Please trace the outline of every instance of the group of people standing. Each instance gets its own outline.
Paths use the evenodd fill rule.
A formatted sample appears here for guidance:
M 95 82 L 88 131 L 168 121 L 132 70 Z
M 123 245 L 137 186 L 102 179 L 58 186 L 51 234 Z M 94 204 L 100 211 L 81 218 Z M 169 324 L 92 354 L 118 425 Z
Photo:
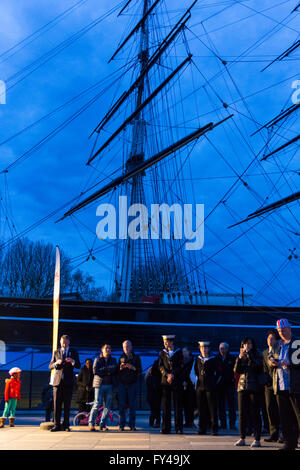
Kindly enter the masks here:
M 161 429 L 161 434 L 170 434 L 171 428 L 173 403 L 175 432 L 182 435 L 184 427 L 194 427 L 194 417 L 198 414 L 198 434 L 203 435 L 210 431 L 212 435 L 217 435 L 220 428 L 227 429 L 227 407 L 230 429 L 235 429 L 236 417 L 236 409 L 235 398 L 237 393 L 240 439 L 234 444 L 238 446 L 246 446 L 246 435 L 253 433 L 254 437 L 251 447 L 260 447 L 262 427 L 261 411 L 265 409 L 270 436 L 264 441 L 283 443 L 282 450 L 294 450 L 297 446 L 300 428 L 300 341 L 295 339 L 288 320 L 281 318 L 267 335 L 267 347 L 262 354 L 257 350 L 254 339 L 246 336 L 241 342 L 240 352 L 237 357 L 231 354 L 227 343 L 220 343 L 218 355 L 212 355 L 210 341 L 199 341 L 199 354 L 194 358 L 188 347 L 175 349 L 175 335 L 163 335 L 164 347 L 145 376 L 147 387 L 147 399 L 150 405 L 149 425 Z M 74 369 L 80 369 L 77 379 L 77 389 L 80 411 L 89 410 L 89 431 L 96 431 L 95 426 L 99 408 L 104 405 L 99 424 L 101 431 L 107 431 L 107 419 L 111 406 L 114 388 L 118 389 L 119 414 L 120 418 L 119 429 L 124 432 L 126 424 L 126 412 L 129 408 L 129 430 L 135 431 L 138 384 L 138 378 L 142 371 L 141 359 L 133 350 L 132 343 L 128 340 L 123 342 L 123 353 L 117 361 L 112 355 L 111 347 L 108 343 L 102 346 L 100 355 L 94 360 L 87 359 L 82 369 L 77 351 L 70 346 L 70 338 L 64 334 L 60 339 L 60 348 L 53 353 L 49 367 L 53 372 L 53 425 L 51 432 L 61 431 L 70 431 L 69 423 L 71 402 L 75 378 Z M 5 409 L 0 422 L 0 427 L 4 427 L 5 420 L 10 413 L 10 423 L 13 427 L 17 399 L 20 399 L 20 369 L 14 368 L 10 370 L 11 379 L 7 380 L 5 392 Z M 64 406 L 64 419 L 61 425 L 62 406 Z M 88 403 L 92 405 L 91 409 L 87 409 Z

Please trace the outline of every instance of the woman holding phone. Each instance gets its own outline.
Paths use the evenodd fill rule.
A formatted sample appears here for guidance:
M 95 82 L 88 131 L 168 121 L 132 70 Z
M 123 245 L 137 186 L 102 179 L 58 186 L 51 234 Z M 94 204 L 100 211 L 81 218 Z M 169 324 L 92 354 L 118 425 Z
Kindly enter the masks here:
M 259 377 L 262 373 L 262 357 L 258 352 L 254 340 L 251 338 L 244 338 L 241 343 L 240 353 L 236 360 L 234 368 L 234 372 L 239 375 L 238 386 L 237 384 L 238 399 L 239 421 L 240 439 L 234 444 L 237 446 L 245 446 L 247 419 L 248 414 L 251 413 L 254 427 L 254 434 L 255 440 L 252 442 L 251 447 L 260 447 L 261 428 L 260 405 L 260 388 Z

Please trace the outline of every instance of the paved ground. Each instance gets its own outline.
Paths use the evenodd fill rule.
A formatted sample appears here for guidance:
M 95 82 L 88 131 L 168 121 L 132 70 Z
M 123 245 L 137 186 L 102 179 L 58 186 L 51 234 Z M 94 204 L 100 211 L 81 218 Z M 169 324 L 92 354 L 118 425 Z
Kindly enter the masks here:
M 222 432 L 217 436 L 198 436 L 196 429 L 186 430 L 184 435 L 161 435 L 158 430 L 149 428 L 147 415 L 137 415 L 137 432 L 119 432 L 118 427 L 110 427 L 110 432 L 98 432 L 92 433 L 88 431 L 86 426 L 71 426 L 72 433 L 58 432 L 54 433 L 40 429 L 40 424 L 43 419 L 42 415 L 33 414 L 29 415 L 16 415 L 16 426 L 12 428 L 6 427 L 0 430 L 0 450 L 101 450 L 105 449 L 114 450 L 208 450 L 250 450 L 252 453 L 261 449 L 249 449 L 253 438 L 247 438 L 247 447 L 239 448 L 233 446 L 238 437 L 238 432 L 233 432 L 229 435 Z M 262 438 L 262 449 L 275 450 L 281 445 L 265 443 Z

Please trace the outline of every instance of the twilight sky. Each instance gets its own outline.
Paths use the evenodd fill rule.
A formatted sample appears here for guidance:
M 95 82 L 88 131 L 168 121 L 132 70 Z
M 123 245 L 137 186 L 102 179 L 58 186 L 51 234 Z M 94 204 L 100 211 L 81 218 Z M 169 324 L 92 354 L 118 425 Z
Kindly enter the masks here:
M 205 204 L 205 244 L 186 271 L 204 270 L 209 292 L 239 293 L 243 285 L 245 293 L 253 295 L 248 303 L 255 305 L 299 305 L 300 259 L 288 255 L 299 254 L 299 201 L 277 212 L 230 229 L 228 227 L 259 208 L 299 190 L 299 155 L 297 143 L 264 162 L 259 162 L 267 141 L 269 152 L 296 136 L 299 129 L 296 113 L 272 134 L 266 131 L 251 137 L 253 132 L 292 104 L 293 82 L 300 78 L 297 50 L 283 61 L 277 62 L 261 73 L 264 67 L 299 39 L 299 11 L 293 11 L 298 4 L 296 0 L 244 0 L 203 0 L 194 7 L 186 35 L 194 61 L 181 75 L 180 88 L 168 90 L 170 102 L 174 104 L 170 114 L 174 127 L 172 136 L 163 124 L 168 122 L 162 112 L 159 122 L 161 131 L 152 122 L 152 133 L 164 146 L 211 121 L 215 122 L 233 113 L 235 117 L 198 142 L 177 176 L 177 182 L 160 180 L 162 198 L 167 185 L 169 190 L 168 201 L 176 202 L 176 184 L 184 187 L 185 203 Z M 138 21 L 142 2 L 134 0 L 126 14 L 116 17 L 125 2 L 89 0 L 28 0 L 24 2 L 6 0 L 1 3 L 0 28 L 1 39 L 0 60 L 0 78 L 7 86 L 6 105 L 0 105 L 0 171 L 9 170 L 0 174 L 1 206 L 1 239 L 5 244 L 11 237 L 11 228 L 5 219 L 13 220 L 18 234 L 79 195 L 82 190 L 100 180 L 106 183 L 119 174 L 118 169 L 122 166 L 121 145 L 114 147 L 90 168 L 85 166 L 96 140 L 88 137 L 116 97 L 122 93 L 135 75 L 131 71 L 123 77 L 118 69 L 136 54 L 137 35 L 109 65 L 109 59 L 121 41 Z M 42 240 L 58 245 L 74 260 L 73 265 L 95 276 L 97 285 L 109 288 L 114 268 L 111 243 L 95 240 L 97 202 L 74 218 L 54 223 L 63 214 L 62 210 L 26 234 L 31 240 Z M 160 36 L 164 37 L 192 2 L 184 0 L 163 0 L 153 16 L 153 23 L 165 25 L 149 44 L 153 52 Z M 182 36 L 171 60 L 172 70 L 187 56 Z M 127 107 L 99 139 L 96 148 L 117 128 L 131 108 Z M 70 117 L 70 123 L 33 153 L 25 154 Z M 108 90 L 74 120 L 73 115 L 109 85 Z M 83 263 L 91 246 L 104 249 L 96 254 L 96 261 Z M 30 127 L 34 123 L 81 93 L 77 99 Z M 149 203 L 155 203 L 150 188 L 151 174 L 144 179 L 149 186 Z M 159 74 L 153 76 L 153 89 L 162 81 Z M 164 110 L 165 94 L 157 109 Z M 100 201 L 111 202 L 111 196 Z M 237 178 L 250 166 L 242 178 Z M 122 78 L 113 84 L 117 76 Z

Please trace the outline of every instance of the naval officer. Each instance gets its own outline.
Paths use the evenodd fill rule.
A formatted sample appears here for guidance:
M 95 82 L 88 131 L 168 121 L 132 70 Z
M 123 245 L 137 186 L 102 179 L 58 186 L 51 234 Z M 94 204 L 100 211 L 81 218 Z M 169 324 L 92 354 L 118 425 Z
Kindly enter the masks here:
M 162 375 L 162 398 L 163 420 L 161 433 L 168 434 L 171 432 L 171 403 L 173 398 L 174 407 L 175 429 L 176 433 L 183 434 L 183 378 L 184 363 L 182 350 L 180 348 L 175 349 L 174 345 L 175 335 L 163 335 L 164 348 L 159 355 L 159 368 Z

